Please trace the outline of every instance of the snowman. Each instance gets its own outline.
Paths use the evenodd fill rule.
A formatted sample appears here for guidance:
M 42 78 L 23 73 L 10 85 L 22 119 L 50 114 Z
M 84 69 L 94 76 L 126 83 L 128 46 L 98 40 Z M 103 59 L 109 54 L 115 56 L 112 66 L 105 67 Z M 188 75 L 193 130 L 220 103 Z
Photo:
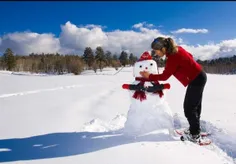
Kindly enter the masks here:
M 153 74 L 157 74 L 158 72 L 157 64 L 152 58 L 149 51 L 145 51 L 140 58 L 135 64 L 133 68 L 133 75 L 135 79 L 132 84 L 123 84 L 123 89 L 128 89 L 130 94 L 131 102 L 129 110 L 127 114 L 127 119 L 125 123 L 124 130 L 124 135 L 135 136 L 140 135 L 154 131 L 159 130 L 166 130 L 172 134 L 173 130 L 173 116 L 168 104 L 165 99 L 166 95 L 166 90 L 170 88 L 170 84 L 161 84 L 157 81 L 150 81 L 141 77 L 140 72 L 145 70 Z

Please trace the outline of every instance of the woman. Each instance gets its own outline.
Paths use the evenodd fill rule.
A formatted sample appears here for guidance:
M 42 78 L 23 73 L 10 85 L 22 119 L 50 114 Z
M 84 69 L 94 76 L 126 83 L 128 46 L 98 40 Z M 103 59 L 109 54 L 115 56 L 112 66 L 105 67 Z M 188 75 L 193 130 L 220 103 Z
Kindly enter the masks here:
M 172 38 L 157 37 L 152 43 L 151 48 L 156 52 L 154 53 L 160 57 L 166 56 L 167 57 L 165 68 L 162 74 L 150 74 L 146 71 L 140 72 L 141 76 L 150 80 L 155 81 L 166 81 L 169 77 L 173 75 L 176 79 L 180 81 L 184 87 L 187 87 L 183 107 L 184 105 L 184 113 L 189 123 L 189 129 L 188 134 L 191 140 L 196 141 L 200 139 L 200 121 L 202 102 L 202 98 L 203 92 L 207 79 L 206 73 L 203 70 L 200 64 L 199 64 L 194 60 L 192 55 L 180 46 L 176 46 Z

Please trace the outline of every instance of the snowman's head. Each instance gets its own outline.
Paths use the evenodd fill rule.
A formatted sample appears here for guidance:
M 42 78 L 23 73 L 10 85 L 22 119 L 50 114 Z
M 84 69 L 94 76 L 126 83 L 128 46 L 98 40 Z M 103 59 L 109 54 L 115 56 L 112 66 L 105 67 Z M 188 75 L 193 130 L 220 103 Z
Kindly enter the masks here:
M 150 72 L 148 73 L 156 74 L 158 73 L 157 66 L 156 62 L 153 60 L 151 54 L 150 56 L 150 52 L 146 51 L 144 51 L 139 60 L 135 63 L 133 73 L 134 77 L 141 77 L 140 72 L 145 70 L 146 71 Z

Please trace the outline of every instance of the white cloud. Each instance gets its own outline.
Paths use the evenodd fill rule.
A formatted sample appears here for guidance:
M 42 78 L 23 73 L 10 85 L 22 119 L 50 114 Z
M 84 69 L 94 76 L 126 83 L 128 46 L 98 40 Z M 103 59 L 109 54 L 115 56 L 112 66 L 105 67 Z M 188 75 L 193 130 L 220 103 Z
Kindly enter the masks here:
M 99 46 L 103 46 L 107 44 L 108 40 L 106 33 L 103 32 L 101 28 L 97 26 L 93 27 L 90 29 L 83 27 L 78 27 L 75 25 L 69 22 L 65 23 L 67 24 L 61 26 L 61 28 L 62 32 L 61 32 L 59 40 L 60 40 L 61 48 L 71 49 L 71 51 L 78 51 L 80 52 L 84 50 L 86 46 L 87 47 L 91 47 L 93 49 L 94 49 Z
M 142 22 L 140 23 L 135 24 L 131 27 L 134 28 L 139 29 L 145 27 L 150 28 L 155 27 L 154 24 L 149 24 L 145 22 Z
M 208 30 L 206 29 L 191 29 L 187 28 L 189 29 L 185 28 L 180 28 L 182 29 L 179 29 L 175 31 L 171 32 L 175 34 L 184 33 L 195 33 L 193 34 L 200 33 L 208 33 Z
M 234 40 L 225 40 L 217 44 L 210 44 L 193 46 L 189 45 L 180 45 L 187 49 L 190 53 L 192 53 L 195 58 L 198 59 L 205 60 L 216 59 L 222 57 L 231 57 L 234 55 L 236 55 L 236 39 L 232 39 Z
M 236 39 L 228 40 L 221 41 L 220 43 L 214 43 L 214 42 L 203 45 L 198 45 L 196 46 L 187 44 L 187 42 L 181 38 L 170 35 L 165 35 L 157 29 L 148 27 L 152 27 L 154 26 L 145 22 L 139 23 L 132 26 L 136 30 L 116 30 L 107 32 L 103 30 L 103 27 L 98 25 L 93 25 L 77 26 L 71 23 L 72 22 L 68 22 L 61 26 L 61 32 L 59 38 L 57 38 L 52 34 L 41 34 L 30 32 L 20 32 L 10 33 L 3 35 L 0 39 L 0 52 L 4 52 L 9 46 L 12 50 L 18 54 L 28 55 L 33 52 L 36 53 L 54 53 L 58 52 L 64 54 L 77 54 L 82 55 L 84 51 L 85 47 L 91 47 L 95 51 L 96 47 L 101 46 L 103 47 L 105 51 L 108 50 L 119 55 L 121 51 L 131 52 L 139 57 L 144 51 L 151 49 L 150 45 L 153 39 L 159 36 L 171 37 L 175 40 L 177 44 L 181 45 L 194 55 L 195 59 L 199 59 L 204 60 L 222 57 L 228 57 L 236 55 Z
M 21 32 L 16 32 L 14 33 L 10 33 L 5 35 L 1 38 L 0 51 L 3 52 L 8 48 L 11 48 L 13 51 L 14 52 L 18 54 L 27 55 L 30 53 L 53 53 L 58 52 L 59 48 L 60 48 L 59 39 L 55 38 L 53 34 L 41 34 L 29 32 L 25 32 L 19 33 Z
M 90 28 L 88 29 L 93 28 L 97 28 L 95 27 L 99 28 L 103 28 L 102 29 L 106 28 L 106 26 L 97 25 L 91 24 L 87 24 L 89 25 L 82 26 L 80 27 Z
M 128 30 L 127 31 L 115 30 L 110 32 L 106 32 L 101 29 L 101 27 L 96 27 L 89 29 L 82 27 L 78 27 L 70 22 L 65 23 L 67 24 L 61 26 L 62 30 L 60 37 L 61 48 L 64 49 L 64 48 L 71 49 L 71 51 L 75 51 L 83 53 L 85 47 L 90 47 L 95 50 L 96 46 L 102 46 L 105 50 L 109 50 L 114 53 L 119 53 L 123 50 L 128 50 L 138 56 L 144 51 L 150 49 L 151 42 L 155 37 L 160 36 L 165 36 L 155 29 L 151 29 L 144 27 L 144 23 L 135 24 L 133 27 L 138 28 L 138 31 Z
M 218 45 L 199 45 L 195 46 L 187 45 L 180 45 L 183 47 L 193 55 L 195 59 L 207 60 L 213 58 L 214 54 L 218 53 L 219 47 Z
M 178 38 L 175 40 L 176 44 L 184 44 L 184 42 L 182 38 Z
M 90 47 L 94 50 L 99 46 L 103 47 L 105 51 L 108 50 L 114 53 L 120 54 L 119 53 L 124 50 L 131 52 L 138 56 L 145 50 L 150 50 L 150 46 L 151 42 L 155 37 L 160 36 L 167 36 L 162 34 L 159 30 L 155 29 L 148 28 L 154 26 L 145 22 L 134 25 L 133 27 L 136 27 L 136 31 L 130 30 L 122 31 L 118 29 L 113 31 L 107 32 L 104 31 L 102 26 L 96 25 L 77 26 L 68 21 L 67 23 L 61 26 L 61 32 L 59 38 L 55 38 L 55 36 L 51 34 L 39 34 L 30 32 L 14 33 L 7 34 L 2 37 L 2 44 L 0 44 L 0 51 L 5 51 L 6 47 L 11 47 L 15 53 L 26 55 L 33 52 L 38 53 L 42 52 L 46 53 L 51 52 L 57 52 L 65 54 L 69 54 L 70 53 L 82 55 L 85 47 Z
M 137 23 L 139 24 L 135 24 L 131 27 L 135 28 L 138 28 L 143 27 L 143 23 Z
M 222 48 L 225 47 L 232 48 L 236 48 L 236 39 L 232 39 L 234 40 L 225 40 L 220 43 L 220 45 Z
M 152 24 L 147 24 L 147 27 L 152 28 L 150 27 L 154 27 L 154 25 Z

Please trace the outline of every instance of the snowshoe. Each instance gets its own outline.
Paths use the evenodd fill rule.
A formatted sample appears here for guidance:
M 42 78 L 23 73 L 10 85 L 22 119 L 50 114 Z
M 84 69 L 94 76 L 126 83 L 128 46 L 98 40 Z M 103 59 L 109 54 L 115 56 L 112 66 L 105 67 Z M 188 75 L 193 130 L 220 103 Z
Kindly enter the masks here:
M 175 131 L 178 135 L 189 134 L 190 134 L 190 132 L 188 128 L 178 128 L 180 129 L 175 129 Z M 212 134 L 208 132 L 205 132 L 201 131 L 200 133 L 201 137 L 206 137 L 210 135 Z
M 183 135 L 181 135 L 180 140 L 183 141 L 189 141 L 197 144 L 201 146 L 205 146 L 211 144 L 212 142 L 210 139 L 205 136 L 206 137 L 202 137 L 202 136 L 201 134 L 195 135 L 193 135 L 189 133 L 190 134 L 183 133 Z

